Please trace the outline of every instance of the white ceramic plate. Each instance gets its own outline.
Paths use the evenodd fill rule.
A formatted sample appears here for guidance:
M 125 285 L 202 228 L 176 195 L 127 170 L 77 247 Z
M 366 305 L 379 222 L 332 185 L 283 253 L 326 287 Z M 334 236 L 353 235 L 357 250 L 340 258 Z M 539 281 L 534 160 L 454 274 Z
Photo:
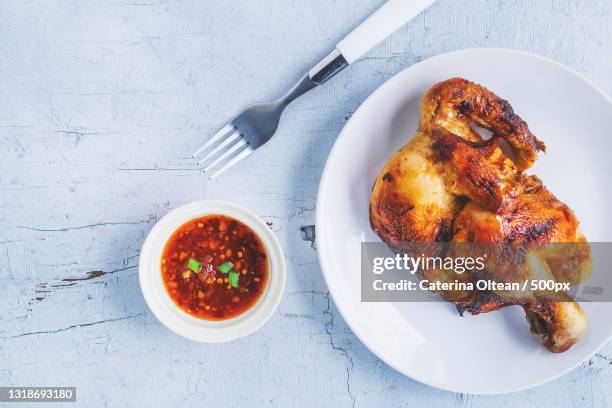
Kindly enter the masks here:
M 612 220 L 609 215 L 609 206 L 612 201 L 612 161 L 608 158 L 612 145 L 612 103 L 606 96 L 578 74 L 551 60 L 522 52 L 498 49 L 470 49 L 437 56 L 406 69 L 383 85 L 367 99 L 352 117 L 338 138 L 327 162 L 320 185 L 316 213 L 317 244 L 322 270 L 335 303 L 350 327 L 368 348 L 389 365 L 411 378 L 436 387 L 452 391 L 485 394 L 510 392 L 542 384 L 571 370 L 596 352 L 612 336 L 612 304 L 600 303 L 582 304 L 590 324 L 588 334 L 570 350 L 561 354 L 550 353 L 531 336 L 521 308 L 513 307 L 478 316 L 459 317 L 451 304 L 443 303 L 361 303 L 360 298 L 360 242 L 380 241 L 369 227 L 368 202 L 374 179 L 388 158 L 411 138 L 417 127 L 420 96 L 434 83 L 456 76 L 480 83 L 509 101 L 535 134 L 547 144 L 547 154 L 541 154 L 533 170 L 558 197 L 572 207 L 581 221 L 581 227 L 590 241 L 612 241 Z
M 174 332 L 191 340 L 208 343 L 228 342 L 245 336 L 259 329 L 273 314 L 281 300 L 285 285 L 286 273 L 284 258 L 279 241 L 263 220 L 249 210 L 235 204 L 223 201 L 203 200 L 188 203 L 171 211 L 158 221 L 148 235 L 141 251 L 139 262 L 139 279 L 142 292 L 148 306 L 161 323 Z M 195 218 L 214 214 L 224 215 L 238 220 L 250 227 L 261 240 L 267 252 L 269 263 L 269 278 L 265 291 L 257 302 L 245 312 L 233 318 L 220 321 L 211 321 L 197 318 L 181 310 L 172 300 L 165 289 L 161 274 L 160 263 L 163 250 L 172 233 L 183 224 Z

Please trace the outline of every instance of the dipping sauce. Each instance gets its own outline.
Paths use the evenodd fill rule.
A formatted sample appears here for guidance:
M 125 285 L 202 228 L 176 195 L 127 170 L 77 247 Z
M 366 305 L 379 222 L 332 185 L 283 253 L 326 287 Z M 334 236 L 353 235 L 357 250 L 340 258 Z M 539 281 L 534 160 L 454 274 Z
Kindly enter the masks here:
M 208 320 L 224 320 L 238 316 L 254 305 L 264 292 L 268 279 L 268 262 L 266 250 L 258 236 L 248 226 L 237 220 L 223 215 L 211 215 L 192 220 L 182 225 L 175 231 L 166 244 L 162 254 L 161 264 L 162 278 L 166 290 L 176 305 L 186 312 L 196 317 Z

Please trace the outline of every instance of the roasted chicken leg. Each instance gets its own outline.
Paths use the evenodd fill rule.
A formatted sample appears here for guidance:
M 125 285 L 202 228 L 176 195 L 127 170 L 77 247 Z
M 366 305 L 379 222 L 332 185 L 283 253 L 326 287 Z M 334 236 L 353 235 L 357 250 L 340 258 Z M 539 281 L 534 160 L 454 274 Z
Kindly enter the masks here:
M 536 277 L 548 276 L 577 283 L 587 278 L 590 270 L 590 250 L 579 228 L 575 213 L 544 187 L 538 178 L 524 173 L 535 161 L 538 153 L 545 150 L 545 144 L 531 133 L 527 125 L 513 110 L 509 103 L 483 87 L 460 78 L 453 78 L 433 86 L 422 98 L 420 124 L 415 136 L 387 162 L 376 180 L 370 200 L 370 222 L 374 231 L 393 251 L 401 253 L 412 243 L 444 242 L 519 245 L 528 249 L 529 255 L 518 268 L 498 267 L 502 262 L 487 267 L 488 277 L 503 281 L 518 281 Z M 543 343 L 551 352 L 567 351 L 586 331 L 586 319 L 579 305 L 566 295 L 552 295 L 540 292 L 513 293 L 492 291 L 463 294 L 457 299 L 456 294 L 440 293 L 442 297 L 455 303 L 459 310 L 477 314 L 516 304 L 524 308 L 532 333 L 543 336 Z M 492 131 L 492 137 L 486 141 L 473 129 L 477 126 Z M 552 243 L 582 243 L 569 250 L 546 245 Z M 437 276 L 446 279 L 454 279 L 458 276 Z

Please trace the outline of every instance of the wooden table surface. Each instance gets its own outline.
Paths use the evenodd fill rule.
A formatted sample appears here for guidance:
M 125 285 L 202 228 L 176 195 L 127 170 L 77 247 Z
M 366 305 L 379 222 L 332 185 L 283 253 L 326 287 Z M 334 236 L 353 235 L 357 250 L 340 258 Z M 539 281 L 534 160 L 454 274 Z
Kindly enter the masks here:
M 297 101 L 284 116 L 276 138 L 255 155 L 211 183 L 188 156 L 242 105 L 276 96 L 354 26 L 381 4 L 383 0 L 184 0 L 25 0 L 1 2 L 0 16 L 0 385 L 76 385 L 79 406 L 448 406 L 605 406 L 612 398 L 612 345 L 608 345 L 574 371 L 542 387 L 506 396 L 475 396 L 449 393 L 420 384 L 396 372 L 367 350 L 347 327 L 329 295 L 307 232 L 313 223 L 318 183 L 328 153 L 341 128 L 361 102 L 388 78 L 414 63 L 446 51 L 474 47 L 504 47 L 525 50 L 550 57 L 585 75 L 610 96 L 612 92 L 612 1 L 600 0 L 441 0 L 378 48 L 326 85 Z M 176 336 L 157 321 L 143 301 L 137 278 L 139 250 L 149 230 L 159 218 L 182 203 L 203 198 L 228 200 L 247 206 L 268 221 L 284 246 L 288 267 L 287 290 L 276 314 L 258 333 L 226 345 L 201 345 Z

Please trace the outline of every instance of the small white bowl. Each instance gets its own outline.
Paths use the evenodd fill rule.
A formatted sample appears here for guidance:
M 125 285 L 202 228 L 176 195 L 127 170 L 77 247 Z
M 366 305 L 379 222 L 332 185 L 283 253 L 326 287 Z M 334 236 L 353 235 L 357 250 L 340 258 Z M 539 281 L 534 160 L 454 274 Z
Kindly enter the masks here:
M 281 299 L 285 286 L 286 272 L 284 259 L 280 243 L 264 221 L 247 209 L 228 202 L 203 200 L 189 203 L 175 209 L 159 220 L 147 236 L 140 255 L 139 268 L 139 277 L 141 289 L 147 304 L 158 320 L 168 328 L 178 334 L 194 341 L 209 343 L 229 342 L 252 333 L 261 327 L 274 313 Z M 219 321 L 204 320 L 190 315 L 179 308 L 169 296 L 164 286 L 161 273 L 161 256 L 165 245 L 174 231 L 189 220 L 208 215 L 223 215 L 237 219 L 252 229 L 261 240 L 267 251 L 269 263 L 269 277 L 267 285 L 259 300 L 248 310 L 235 318 Z

